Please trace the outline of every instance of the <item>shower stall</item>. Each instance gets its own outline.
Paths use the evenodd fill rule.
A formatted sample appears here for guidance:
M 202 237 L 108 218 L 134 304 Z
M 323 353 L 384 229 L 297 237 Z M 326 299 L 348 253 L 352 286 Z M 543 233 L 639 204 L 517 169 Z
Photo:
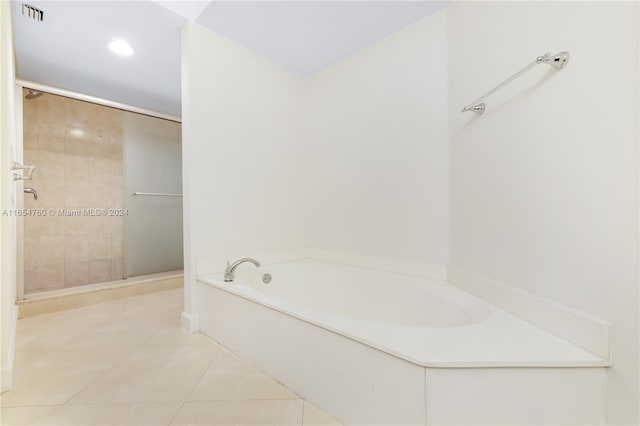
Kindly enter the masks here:
M 20 299 L 50 294 L 54 291 L 104 283 L 121 283 L 128 278 L 181 270 L 183 262 L 182 232 L 181 125 L 178 119 L 156 117 L 102 104 L 25 87 L 22 100 L 23 166 L 33 166 L 31 178 L 23 181 L 22 225 L 18 229 L 22 246 L 22 280 Z

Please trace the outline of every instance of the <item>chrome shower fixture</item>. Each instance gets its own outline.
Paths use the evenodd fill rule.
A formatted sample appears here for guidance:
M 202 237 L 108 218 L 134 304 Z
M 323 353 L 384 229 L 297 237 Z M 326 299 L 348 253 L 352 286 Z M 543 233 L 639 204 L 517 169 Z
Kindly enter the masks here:
M 544 63 L 550 65 L 559 70 L 564 68 L 569 61 L 570 55 L 568 51 L 563 51 L 552 56 L 549 51 L 543 55 L 539 56 L 531 63 L 482 96 L 463 108 L 461 112 L 472 111 L 480 115 L 484 113 L 486 109 L 486 104 L 482 101 L 487 97 L 514 80 L 536 65 Z
M 536 59 L 536 61 L 540 61 L 553 66 L 558 69 L 564 68 L 567 64 L 570 58 L 570 55 L 568 51 L 563 51 L 555 55 L 552 55 L 548 52 L 544 55 Z
M 45 93 L 40 91 L 32 89 L 28 89 L 29 93 L 25 96 L 25 99 L 34 99 L 39 97 L 43 95 Z

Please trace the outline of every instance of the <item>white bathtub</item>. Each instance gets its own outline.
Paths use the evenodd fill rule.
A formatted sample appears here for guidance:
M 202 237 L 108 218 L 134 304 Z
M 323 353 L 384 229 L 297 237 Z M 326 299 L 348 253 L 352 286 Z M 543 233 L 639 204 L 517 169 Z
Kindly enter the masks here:
M 531 410 L 531 395 L 536 395 L 540 413 L 526 418 L 538 424 L 561 424 L 565 421 L 583 424 L 597 424 L 603 420 L 601 403 L 603 360 L 442 280 L 309 259 L 301 259 L 255 268 L 249 264 L 238 267 L 235 282 L 225 283 L 220 275 L 199 277 L 201 330 L 248 359 L 298 393 L 349 424 L 518 424 Z M 488 414 L 487 388 L 491 389 L 491 400 L 502 407 Z M 515 394 L 521 397 L 507 406 L 497 401 L 513 399 Z M 268 285 L 261 280 L 264 273 L 271 273 L 272 279 Z M 449 385 L 463 377 L 464 387 Z M 497 371 L 509 367 L 509 375 Z

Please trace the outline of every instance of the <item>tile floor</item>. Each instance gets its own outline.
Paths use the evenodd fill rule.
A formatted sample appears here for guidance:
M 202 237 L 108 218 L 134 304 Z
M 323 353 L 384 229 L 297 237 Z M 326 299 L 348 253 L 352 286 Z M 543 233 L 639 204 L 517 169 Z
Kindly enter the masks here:
M 18 320 L 15 358 L 14 389 L 0 396 L 2 425 L 231 425 L 337 425 L 336 421 L 271 378 L 206 336 L 186 333 L 179 327 L 182 307 L 182 289 L 165 291 Z

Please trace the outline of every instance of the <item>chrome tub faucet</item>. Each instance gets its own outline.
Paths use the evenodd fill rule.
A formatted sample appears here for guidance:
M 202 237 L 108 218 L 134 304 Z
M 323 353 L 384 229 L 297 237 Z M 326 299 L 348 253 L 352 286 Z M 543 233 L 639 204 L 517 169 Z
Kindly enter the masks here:
M 225 270 L 224 277 L 224 282 L 233 282 L 234 278 L 235 269 L 241 264 L 247 262 L 253 263 L 256 267 L 260 267 L 260 263 L 256 260 L 251 258 L 242 258 L 231 264 L 228 262 Z

